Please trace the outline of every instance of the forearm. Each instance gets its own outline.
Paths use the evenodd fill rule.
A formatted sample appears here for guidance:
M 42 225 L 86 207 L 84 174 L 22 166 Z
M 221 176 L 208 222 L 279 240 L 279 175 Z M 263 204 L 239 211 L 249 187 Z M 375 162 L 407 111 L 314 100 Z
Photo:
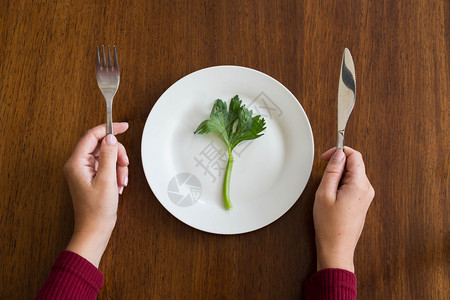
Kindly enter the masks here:
M 93 264 L 94 266 L 98 268 L 102 256 L 107 246 L 117 218 L 113 217 L 110 219 L 106 219 L 101 222 L 96 222 L 95 224 L 91 224 L 86 220 L 77 220 L 75 224 L 74 232 L 70 241 L 66 249 L 75 253 L 83 257 Z
M 81 256 L 91 263 L 98 269 L 100 261 L 105 250 L 109 239 L 105 241 L 103 238 L 98 239 L 87 234 L 83 233 L 79 233 L 73 235 L 66 249 L 67 250 L 75 253 Z

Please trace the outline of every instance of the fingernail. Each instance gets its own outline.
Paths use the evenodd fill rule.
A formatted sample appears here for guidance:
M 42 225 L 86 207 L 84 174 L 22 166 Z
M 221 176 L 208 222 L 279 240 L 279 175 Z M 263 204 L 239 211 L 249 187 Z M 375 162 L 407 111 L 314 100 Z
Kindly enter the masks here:
M 129 164 L 129 159 L 127 155 L 125 155 L 125 158 L 126 164 Z
M 120 186 L 119 193 L 121 196 L 122 194 L 124 189 L 123 185 L 121 188 Z
M 109 133 L 106 137 L 106 143 L 110 145 L 115 145 L 117 143 L 117 139 L 114 135 L 110 134 Z
M 340 162 L 343 161 L 343 160 L 345 156 L 344 152 L 340 149 L 336 151 L 331 158 L 332 161 Z
M 124 179 L 124 186 L 127 186 L 128 184 L 128 177 L 127 175 Z

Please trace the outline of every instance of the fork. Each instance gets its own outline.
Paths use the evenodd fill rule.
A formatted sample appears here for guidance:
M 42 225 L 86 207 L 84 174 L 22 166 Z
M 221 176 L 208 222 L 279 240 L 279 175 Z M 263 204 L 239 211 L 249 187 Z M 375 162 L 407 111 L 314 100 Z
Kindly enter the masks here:
M 115 44 L 114 47 L 114 66 L 112 63 L 110 49 L 108 44 L 108 61 L 106 60 L 105 49 L 104 45 L 102 45 L 102 58 L 101 60 L 100 53 L 98 45 L 97 48 L 96 67 L 97 81 L 98 85 L 106 101 L 107 113 L 106 130 L 106 134 L 113 134 L 112 107 L 113 99 L 118 89 L 120 81 L 120 74 L 117 54 Z

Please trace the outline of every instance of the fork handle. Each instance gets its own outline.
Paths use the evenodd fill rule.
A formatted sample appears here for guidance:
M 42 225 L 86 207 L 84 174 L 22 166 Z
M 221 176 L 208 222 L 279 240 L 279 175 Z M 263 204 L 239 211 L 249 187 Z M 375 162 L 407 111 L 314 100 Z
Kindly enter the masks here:
M 112 113 L 112 105 L 107 105 L 107 112 L 106 118 L 107 116 L 106 127 L 106 135 L 111 134 L 113 134 L 113 130 Z

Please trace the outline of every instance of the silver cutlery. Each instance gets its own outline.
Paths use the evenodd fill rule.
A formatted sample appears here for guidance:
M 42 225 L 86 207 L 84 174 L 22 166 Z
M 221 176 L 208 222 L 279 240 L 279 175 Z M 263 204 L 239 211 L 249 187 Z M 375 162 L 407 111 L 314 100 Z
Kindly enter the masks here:
M 102 56 L 101 58 L 99 48 L 97 45 L 96 66 L 97 82 L 100 89 L 106 101 L 106 110 L 107 114 L 106 129 L 106 134 L 113 134 L 112 109 L 113 99 L 118 89 L 120 81 L 120 74 L 117 54 L 115 44 L 113 49 L 114 55 L 113 59 L 114 61 L 114 66 L 112 62 L 109 44 L 107 47 L 108 49 L 108 61 L 106 60 L 105 49 L 104 45 L 102 45 Z
M 337 137 L 337 145 L 336 149 L 343 149 L 344 145 L 344 137 L 346 125 L 355 103 L 356 97 L 356 78 L 354 64 L 350 51 L 346 48 L 345 48 L 343 53 L 340 72 L 338 91 L 338 107 L 337 122 L 338 126 Z

